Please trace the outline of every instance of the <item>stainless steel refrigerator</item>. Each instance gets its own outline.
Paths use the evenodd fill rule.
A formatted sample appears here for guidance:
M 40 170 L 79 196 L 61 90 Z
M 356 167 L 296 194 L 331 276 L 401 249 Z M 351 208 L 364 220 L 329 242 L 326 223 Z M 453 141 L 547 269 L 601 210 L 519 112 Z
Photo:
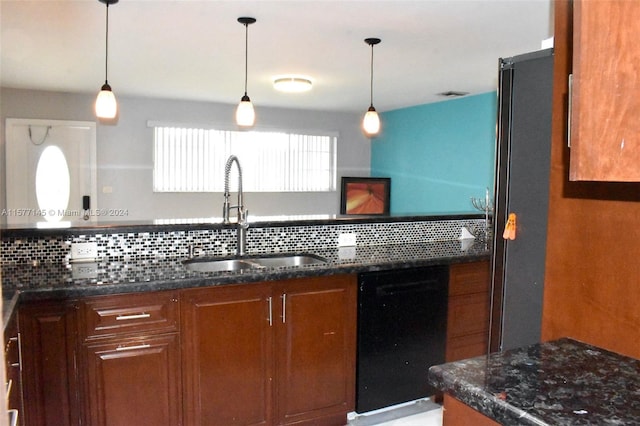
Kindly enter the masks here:
M 491 351 L 504 350 L 539 342 L 541 324 L 547 230 L 548 197 L 550 162 L 553 71 L 553 49 L 548 49 L 499 60 L 499 86 L 497 139 L 493 226 L 492 291 Z M 516 213 L 516 234 L 513 240 L 503 238 L 503 232 L 510 213 Z

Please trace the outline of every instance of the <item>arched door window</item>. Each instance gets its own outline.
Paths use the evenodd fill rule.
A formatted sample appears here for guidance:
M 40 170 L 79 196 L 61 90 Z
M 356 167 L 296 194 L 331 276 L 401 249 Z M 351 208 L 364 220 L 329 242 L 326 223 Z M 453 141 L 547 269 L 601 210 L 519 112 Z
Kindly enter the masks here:
M 58 146 L 52 145 L 45 148 L 39 158 L 36 171 L 36 195 L 39 208 L 46 220 L 50 222 L 59 222 L 65 215 L 65 211 L 68 207 L 70 194 L 70 176 L 68 164 L 63 152 Z

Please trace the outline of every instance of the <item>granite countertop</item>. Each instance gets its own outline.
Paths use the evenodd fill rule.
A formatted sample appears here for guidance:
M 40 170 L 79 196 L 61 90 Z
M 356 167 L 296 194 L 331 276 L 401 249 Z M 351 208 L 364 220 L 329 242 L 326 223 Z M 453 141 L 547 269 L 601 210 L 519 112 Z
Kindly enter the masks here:
M 312 276 L 355 273 L 387 269 L 398 269 L 436 264 L 446 264 L 484 260 L 489 259 L 489 250 L 485 243 L 480 241 L 448 241 L 413 244 L 334 248 L 313 251 L 328 260 L 325 264 L 250 270 L 231 272 L 197 272 L 187 270 L 183 264 L 183 258 L 172 257 L 162 258 L 132 259 L 114 262 L 105 262 L 70 264 L 25 264 L 5 265 L 2 269 L 2 288 L 4 301 L 11 300 L 17 292 L 20 296 L 20 302 L 35 300 L 60 300 L 99 295 L 192 288 L 218 285 L 280 280 Z
M 640 425 L 640 361 L 568 338 L 558 340 L 470 359 L 434 366 L 429 369 L 429 382 L 462 402 L 500 423 L 510 425 Z

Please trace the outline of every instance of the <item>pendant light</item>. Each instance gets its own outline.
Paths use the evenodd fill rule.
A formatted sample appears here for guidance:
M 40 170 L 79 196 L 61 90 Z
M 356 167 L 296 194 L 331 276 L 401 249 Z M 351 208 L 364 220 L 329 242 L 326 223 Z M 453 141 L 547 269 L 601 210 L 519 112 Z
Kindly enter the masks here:
M 108 40 L 109 18 L 109 5 L 117 3 L 120 0 L 98 0 L 106 5 L 106 31 L 105 54 L 105 82 L 98 95 L 95 104 L 95 113 L 98 118 L 113 119 L 117 113 L 117 104 L 115 96 L 108 82 Z
M 371 46 L 370 88 L 370 106 L 364 117 L 362 125 L 365 134 L 370 137 L 376 136 L 379 132 L 380 128 L 380 119 L 378 114 L 373 105 L 373 47 L 381 42 L 381 39 L 377 38 L 368 38 L 363 41 Z
M 255 23 L 257 19 L 250 17 L 240 17 L 237 21 L 245 26 L 245 70 L 244 93 L 236 110 L 236 122 L 238 126 L 245 127 L 250 127 L 254 125 L 255 119 L 255 112 L 251 101 L 247 93 L 248 55 L 248 25 Z

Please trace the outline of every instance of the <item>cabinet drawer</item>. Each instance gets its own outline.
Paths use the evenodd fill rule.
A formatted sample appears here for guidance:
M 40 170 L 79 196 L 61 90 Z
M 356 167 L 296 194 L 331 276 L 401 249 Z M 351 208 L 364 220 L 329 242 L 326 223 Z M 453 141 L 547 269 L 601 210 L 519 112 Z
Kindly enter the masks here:
M 448 327 L 447 334 L 449 338 L 484 332 L 488 330 L 489 307 L 489 298 L 487 293 L 479 293 L 470 295 L 453 297 L 449 299 L 448 316 Z
M 446 355 L 446 362 L 451 362 L 483 355 L 487 353 L 488 341 L 488 332 L 483 332 L 454 338 L 450 339 L 447 344 Z
M 490 278 L 489 261 L 458 264 L 451 265 L 450 270 L 449 296 L 454 296 L 477 293 L 488 292 L 490 285 Z
M 177 292 L 155 292 L 153 293 L 131 294 L 111 296 L 103 296 L 85 299 L 81 303 L 81 331 L 85 339 L 105 337 L 130 333 L 151 332 L 173 332 L 178 330 L 179 305 Z

